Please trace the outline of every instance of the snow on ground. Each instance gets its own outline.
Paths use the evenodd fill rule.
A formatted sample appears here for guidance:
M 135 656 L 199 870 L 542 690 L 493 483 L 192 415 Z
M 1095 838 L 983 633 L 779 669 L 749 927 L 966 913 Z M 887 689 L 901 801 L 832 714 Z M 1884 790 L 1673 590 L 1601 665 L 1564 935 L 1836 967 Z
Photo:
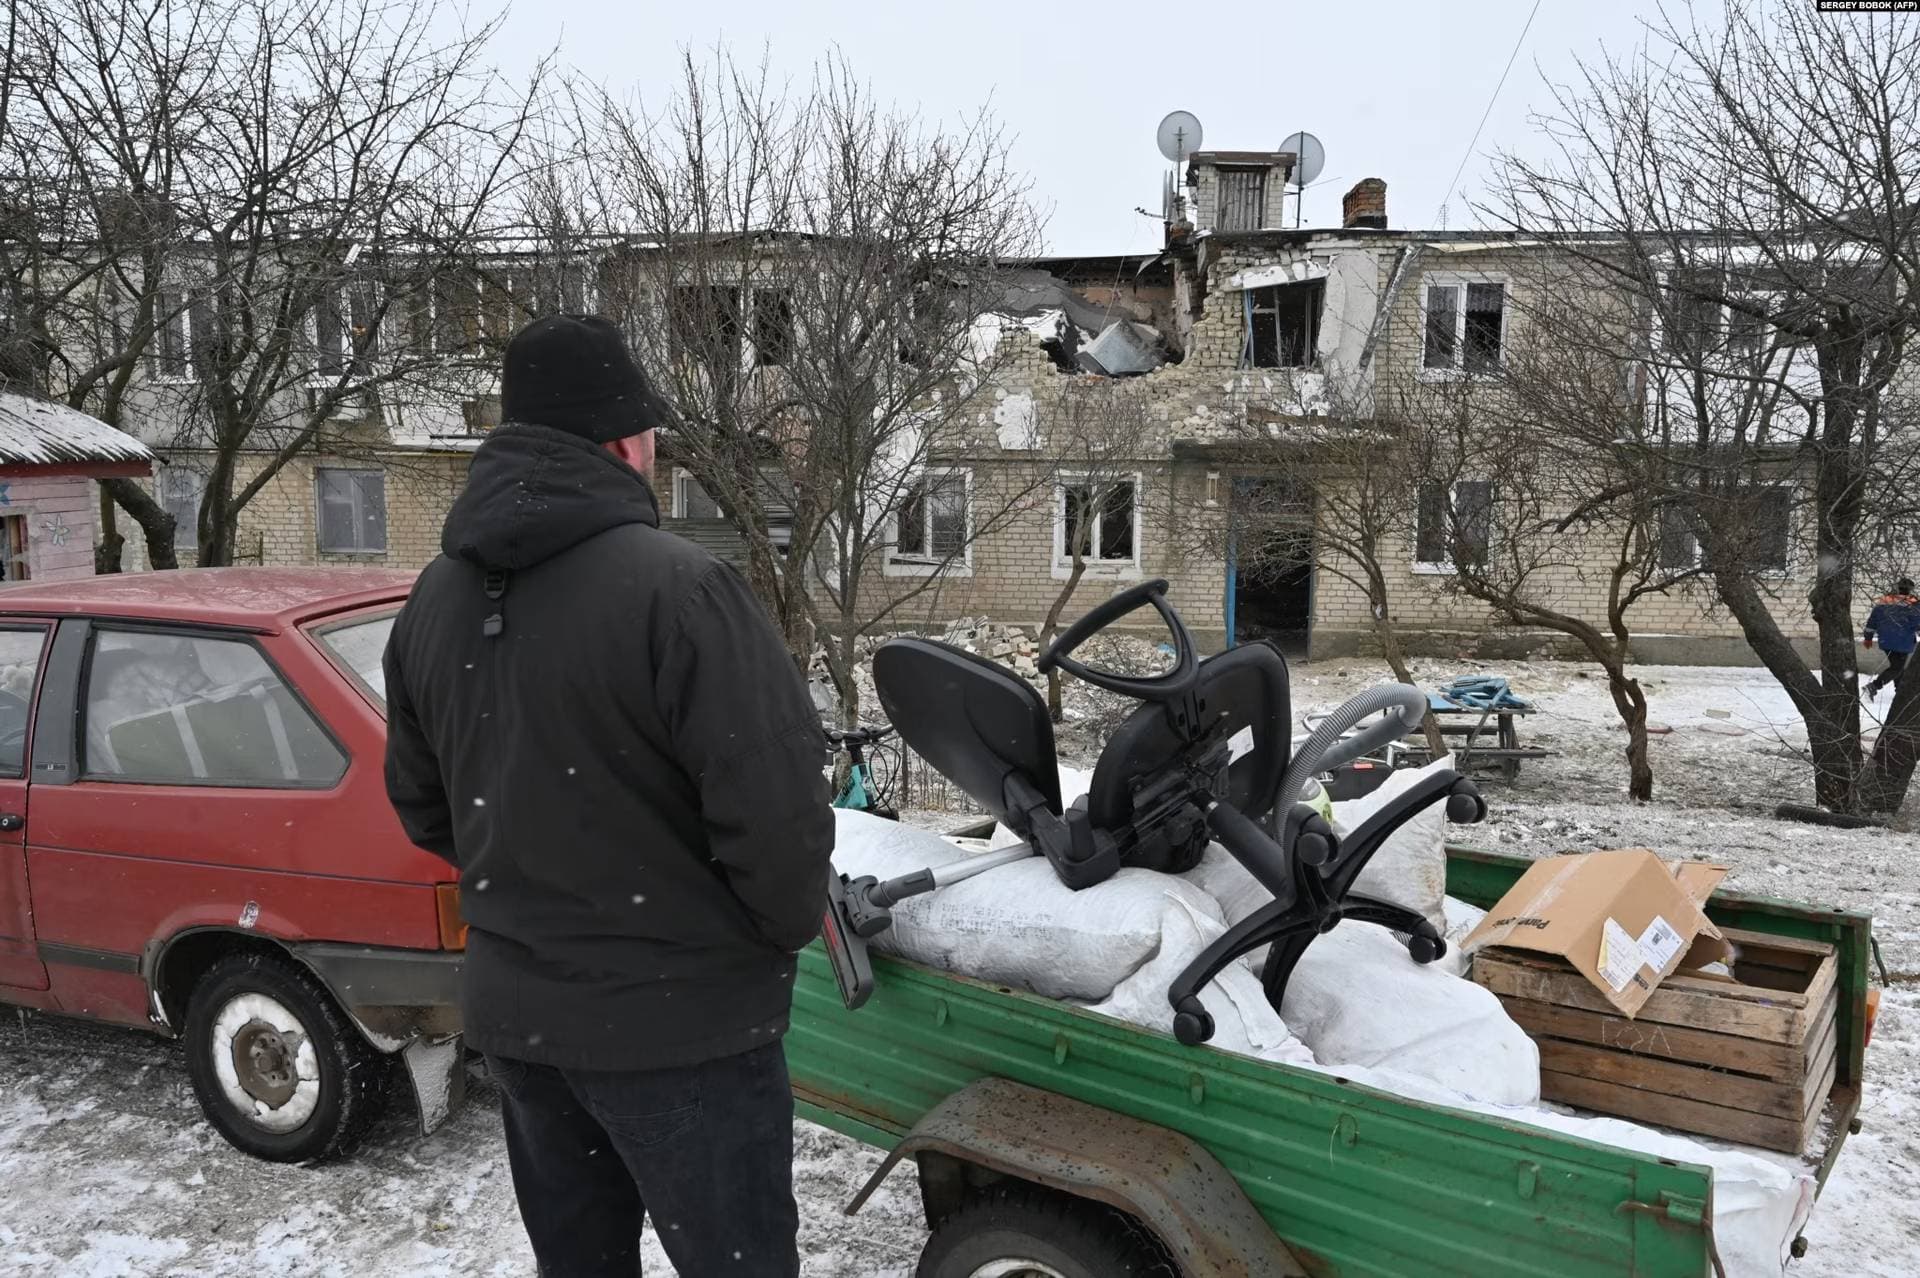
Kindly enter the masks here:
M 315 1168 L 273 1166 L 238 1155 L 199 1119 L 178 1047 L 128 1032 L 34 1017 L 0 1021 L 0 1273 L 115 1278 L 126 1275 L 532 1274 L 531 1259 L 515 1209 L 494 1094 L 479 1084 L 467 1109 L 438 1134 L 422 1139 L 396 1108 L 354 1160 Z M 1488 663 L 1542 710 L 1522 725 L 1523 743 L 1556 749 L 1559 757 L 1526 765 L 1516 785 L 1488 784 L 1492 815 L 1468 840 L 1530 855 L 1601 846 L 1642 846 L 1729 863 L 1732 889 L 1871 910 L 1896 987 L 1887 993 L 1869 1056 L 1862 1133 L 1850 1139 L 1807 1233 L 1811 1248 L 1792 1278 L 1892 1278 L 1920 1273 L 1920 1132 L 1920 836 L 1890 831 L 1843 831 L 1774 821 L 1772 806 L 1810 793 L 1803 733 L 1785 697 L 1762 671 L 1641 667 L 1656 722 L 1673 730 L 1653 740 L 1656 802 L 1639 808 L 1624 802 L 1623 736 L 1602 683 L 1569 664 Z M 797 1125 L 796 1170 L 806 1274 L 850 1278 L 905 1278 L 923 1240 L 911 1171 L 898 1172 L 858 1219 L 839 1215 L 881 1154 L 803 1122 Z M 1330 706 L 1382 677 L 1377 665 L 1356 660 L 1295 666 L 1295 712 Z M 1479 666 L 1456 662 L 1419 665 L 1421 680 L 1434 685 Z M 671 1272 L 649 1237 L 648 1273 Z M 1090 720 L 1103 712 L 1077 699 L 1069 705 Z M 1082 755 L 1085 744 L 1067 732 L 1065 750 Z

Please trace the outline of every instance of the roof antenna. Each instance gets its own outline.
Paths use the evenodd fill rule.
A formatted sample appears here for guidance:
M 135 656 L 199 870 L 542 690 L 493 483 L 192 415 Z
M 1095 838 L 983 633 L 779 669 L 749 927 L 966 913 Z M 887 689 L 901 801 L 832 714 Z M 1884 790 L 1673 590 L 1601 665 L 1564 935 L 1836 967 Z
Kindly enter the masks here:
M 1159 152 L 1175 167 L 1163 187 L 1163 220 L 1169 223 L 1175 222 L 1176 205 L 1184 198 L 1178 193 L 1185 189 L 1184 179 L 1179 175 L 1179 168 L 1201 147 L 1203 136 L 1201 121 L 1191 113 L 1180 109 L 1168 114 L 1158 125 L 1156 139 Z

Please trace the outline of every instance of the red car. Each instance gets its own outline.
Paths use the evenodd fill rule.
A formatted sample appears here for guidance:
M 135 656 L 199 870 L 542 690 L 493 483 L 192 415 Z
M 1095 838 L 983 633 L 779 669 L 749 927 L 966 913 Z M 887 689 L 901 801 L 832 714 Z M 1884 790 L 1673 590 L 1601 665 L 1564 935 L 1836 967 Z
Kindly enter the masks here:
M 117 1023 L 184 1039 L 194 1090 L 210 1122 L 239 1149 L 280 1162 L 318 1157 L 350 1148 L 404 1069 L 429 1130 L 459 1102 L 465 1073 L 455 995 L 464 936 L 452 867 L 409 844 L 385 798 L 382 651 L 412 574 L 330 569 L 227 569 L 113 576 L 0 590 L 0 1003 Z

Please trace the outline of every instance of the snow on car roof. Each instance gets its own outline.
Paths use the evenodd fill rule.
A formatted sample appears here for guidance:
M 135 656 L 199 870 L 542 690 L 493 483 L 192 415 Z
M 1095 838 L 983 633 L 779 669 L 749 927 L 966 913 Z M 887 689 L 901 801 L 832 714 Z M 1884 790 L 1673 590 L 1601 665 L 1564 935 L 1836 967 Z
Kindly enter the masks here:
M 0 392 L 0 463 L 22 465 L 55 465 L 79 463 L 152 463 L 153 453 L 137 439 L 82 411 L 55 402 L 11 392 Z
M 0 614 L 93 615 L 276 628 L 318 615 L 405 597 L 417 574 L 405 571 L 365 568 L 270 568 L 236 567 L 117 574 L 42 583 L 27 582 L 0 590 Z

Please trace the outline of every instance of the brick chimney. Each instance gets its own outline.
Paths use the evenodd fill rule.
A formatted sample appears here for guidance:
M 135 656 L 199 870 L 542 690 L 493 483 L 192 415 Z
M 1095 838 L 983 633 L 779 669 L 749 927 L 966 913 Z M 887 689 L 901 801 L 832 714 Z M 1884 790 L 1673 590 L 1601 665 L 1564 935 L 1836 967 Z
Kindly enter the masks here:
M 1358 182 L 1343 198 L 1343 228 L 1387 229 L 1386 204 L 1386 184 L 1378 178 L 1366 178 Z

